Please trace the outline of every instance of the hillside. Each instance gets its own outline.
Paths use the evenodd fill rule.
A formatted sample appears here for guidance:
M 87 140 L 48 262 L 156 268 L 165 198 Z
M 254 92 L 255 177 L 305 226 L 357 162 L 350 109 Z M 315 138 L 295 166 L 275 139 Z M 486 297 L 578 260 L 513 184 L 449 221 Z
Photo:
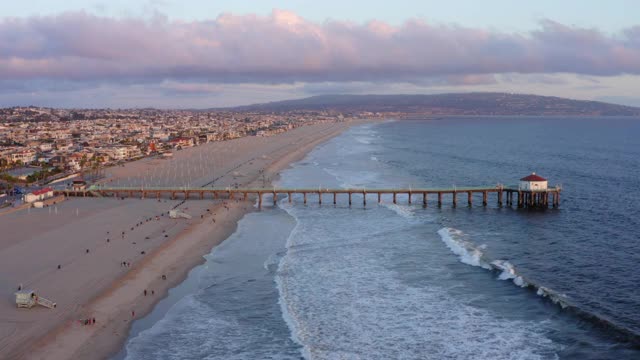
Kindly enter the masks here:
M 497 93 L 454 93 L 450 94 L 424 95 L 324 95 L 295 100 L 289 100 L 232 108 L 237 111 L 263 111 L 276 112 L 306 110 L 350 112 L 394 112 L 412 114 L 454 115 L 567 115 L 640 116 L 640 108 L 626 106 L 594 101 L 585 101 L 545 96 Z

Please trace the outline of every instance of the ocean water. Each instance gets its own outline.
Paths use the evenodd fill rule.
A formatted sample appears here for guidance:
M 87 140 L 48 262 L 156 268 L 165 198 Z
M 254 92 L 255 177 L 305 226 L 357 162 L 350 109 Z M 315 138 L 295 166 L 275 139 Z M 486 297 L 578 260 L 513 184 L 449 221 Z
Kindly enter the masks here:
M 493 196 L 485 209 L 478 198 L 470 209 L 461 195 L 455 210 L 447 196 L 441 209 L 431 197 L 426 209 L 418 198 L 409 206 L 404 195 L 395 206 L 388 197 L 379 206 L 373 194 L 363 208 L 361 195 L 356 195 L 350 208 L 344 195 L 335 207 L 329 194 L 320 206 L 311 194 L 307 207 L 295 195 L 291 206 L 284 198 L 278 206 L 244 216 L 236 233 L 209 254 L 204 265 L 194 270 L 186 281 L 161 302 L 147 319 L 136 322 L 121 357 L 133 359 L 639 359 L 640 301 L 639 281 L 640 245 L 638 234 L 640 210 L 640 119 L 620 118 L 453 118 L 425 121 L 399 121 L 357 126 L 322 145 L 282 174 L 279 187 L 435 187 L 510 184 L 533 171 L 564 187 L 560 209 L 536 211 L 498 207 Z

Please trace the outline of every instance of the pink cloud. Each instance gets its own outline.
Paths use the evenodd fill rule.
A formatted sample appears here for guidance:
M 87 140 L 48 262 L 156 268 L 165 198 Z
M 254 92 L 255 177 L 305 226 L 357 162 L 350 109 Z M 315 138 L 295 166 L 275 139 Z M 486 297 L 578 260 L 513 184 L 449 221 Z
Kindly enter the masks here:
M 377 20 L 363 24 L 335 21 L 314 23 L 287 11 L 275 10 L 268 16 L 225 14 L 208 21 L 186 22 L 171 21 L 160 15 L 150 19 L 118 19 L 96 16 L 81 12 L 48 17 L 8 18 L 0 19 L 0 78 L 17 80 L 44 79 L 130 81 L 134 79 L 159 80 L 207 79 L 218 82 L 261 82 L 268 83 L 330 81 L 409 81 L 425 77 L 445 77 L 464 84 L 491 83 L 493 73 L 555 73 L 560 72 L 596 75 L 640 74 L 640 27 L 629 28 L 618 36 L 608 36 L 597 30 L 573 27 L 543 20 L 540 28 L 527 34 L 514 34 L 455 26 L 432 25 L 420 20 L 411 20 L 400 26 L 393 26 Z

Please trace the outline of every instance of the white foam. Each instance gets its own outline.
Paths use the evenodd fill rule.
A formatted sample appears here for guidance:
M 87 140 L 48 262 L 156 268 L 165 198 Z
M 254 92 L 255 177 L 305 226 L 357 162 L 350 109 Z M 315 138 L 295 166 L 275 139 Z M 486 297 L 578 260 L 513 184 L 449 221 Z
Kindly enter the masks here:
M 512 279 L 516 278 L 517 276 L 515 269 L 515 268 L 512 264 L 507 261 L 503 260 L 495 260 L 491 262 L 491 265 L 499 270 L 502 270 L 498 278 L 501 280 L 505 280 Z
M 459 255 L 462 262 L 470 265 L 477 266 L 490 270 L 501 271 L 497 278 L 500 280 L 511 280 L 516 285 L 523 288 L 532 287 L 536 290 L 537 295 L 548 298 L 553 302 L 564 308 L 569 306 L 566 295 L 557 293 L 526 278 L 518 272 L 514 265 L 508 261 L 504 260 L 491 260 L 482 252 L 483 246 L 476 247 L 471 241 L 463 240 L 464 234 L 462 231 L 451 228 L 442 228 L 438 233 L 447 246 L 457 255 Z
M 391 267 L 394 261 L 380 244 L 387 244 L 385 232 L 406 223 L 405 217 L 393 217 L 382 226 L 370 227 L 370 216 L 359 219 L 355 213 L 349 220 L 337 213 L 341 209 L 332 209 L 332 219 L 312 217 L 305 208 L 287 208 L 298 222 L 287 241 L 287 253 L 281 258 L 276 277 L 276 283 L 280 296 L 279 301 L 284 319 L 291 331 L 291 339 L 302 346 L 302 356 L 307 359 L 330 359 L 447 358 L 538 359 L 551 357 L 557 346 L 544 336 L 544 326 L 535 322 L 511 321 L 496 317 L 485 310 L 467 305 L 433 283 L 424 287 L 412 287 L 398 279 Z M 341 236 L 347 226 L 351 231 Z
M 337 170 L 326 167 L 322 169 L 328 174 L 332 176 L 338 182 L 340 187 L 345 189 L 352 188 L 363 188 L 367 186 L 371 186 L 377 184 L 379 179 L 379 175 L 374 172 L 368 171 L 351 171 L 343 169 Z
M 391 204 L 382 202 L 381 205 L 393 211 L 400 216 L 407 219 L 413 219 L 415 216 L 413 207 L 405 205 Z
M 374 139 L 371 137 L 356 136 L 355 138 L 359 143 L 367 145 L 371 144 L 371 143 Z
M 305 359 L 311 359 L 310 355 L 299 334 L 303 334 L 304 330 L 304 326 L 295 315 L 295 310 L 287 300 L 289 292 L 288 285 L 284 278 L 287 276 L 289 266 L 287 262 L 288 251 L 280 258 L 276 275 L 275 280 L 279 295 L 278 301 L 282 314 L 282 316 L 289 329 L 291 340 L 302 347 L 301 354 Z M 298 233 L 300 225 L 300 220 L 295 216 L 294 209 L 290 206 L 280 206 L 291 215 L 295 219 L 296 224 L 287 239 L 286 246 L 287 250 L 294 245 L 294 240 Z
M 481 267 L 487 269 L 492 269 L 488 262 L 484 259 L 484 255 L 483 251 L 486 246 L 475 246 L 472 242 L 464 240 L 462 237 L 462 232 L 452 228 L 444 228 L 437 231 L 443 241 L 452 252 L 459 256 L 461 262 L 469 265 Z

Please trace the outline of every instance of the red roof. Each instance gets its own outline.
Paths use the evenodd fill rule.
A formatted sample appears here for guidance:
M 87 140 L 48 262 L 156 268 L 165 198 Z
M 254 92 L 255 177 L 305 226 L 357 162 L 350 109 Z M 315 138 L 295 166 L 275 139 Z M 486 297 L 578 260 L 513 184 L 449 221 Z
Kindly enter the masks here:
M 49 187 L 47 187 L 33 192 L 34 195 L 39 195 L 46 194 L 48 192 L 53 191 L 53 189 Z
M 520 181 L 546 181 L 548 180 L 544 178 L 535 174 L 535 172 L 530 175 L 520 179 Z

